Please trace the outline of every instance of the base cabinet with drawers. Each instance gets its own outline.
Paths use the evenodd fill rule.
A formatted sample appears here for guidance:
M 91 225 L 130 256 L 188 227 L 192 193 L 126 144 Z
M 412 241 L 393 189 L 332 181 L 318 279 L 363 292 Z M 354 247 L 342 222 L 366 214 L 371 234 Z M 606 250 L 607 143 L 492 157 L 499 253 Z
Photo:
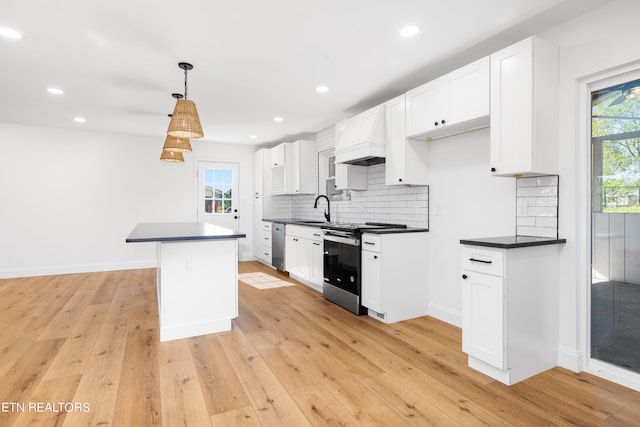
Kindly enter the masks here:
M 271 266 L 272 264 L 272 223 L 268 221 L 260 221 L 261 229 L 257 233 L 257 239 L 255 244 L 255 248 L 254 255 L 261 261 Z
M 558 339 L 558 267 L 559 245 L 549 245 L 500 249 L 463 244 L 462 272 L 462 351 L 467 353 L 469 366 L 509 386 L 557 365 Z
M 285 266 L 291 277 L 319 291 L 322 291 L 323 275 L 323 239 L 320 227 L 311 227 L 292 224 L 287 224 L 285 230 Z
M 428 306 L 428 298 L 426 278 L 427 240 L 427 232 L 410 232 L 383 234 L 364 233 L 361 238 L 362 246 L 362 256 L 361 260 L 362 270 L 362 305 L 368 309 L 369 316 L 385 323 L 390 323 L 426 315 Z

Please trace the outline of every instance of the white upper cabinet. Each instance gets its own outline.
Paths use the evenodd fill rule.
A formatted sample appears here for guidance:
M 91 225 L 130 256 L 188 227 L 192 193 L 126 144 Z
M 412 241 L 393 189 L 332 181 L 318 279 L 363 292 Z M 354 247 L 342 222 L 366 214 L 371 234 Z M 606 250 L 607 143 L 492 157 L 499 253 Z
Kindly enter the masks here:
M 401 95 L 385 103 L 386 107 L 386 127 L 387 135 L 385 181 L 385 185 L 427 185 L 427 155 L 428 145 L 425 141 L 407 139 L 405 124 L 406 117 L 405 108 L 405 95 Z
M 285 158 L 286 144 L 288 143 L 282 143 L 272 148 L 271 149 L 271 166 L 274 167 L 283 166 L 285 162 Z
M 346 164 L 335 164 L 335 184 L 334 186 L 336 190 L 366 190 L 368 186 L 368 168 L 365 166 L 361 166 Z
M 491 126 L 490 161 L 491 173 L 498 176 L 524 176 L 558 174 L 558 51 L 556 47 L 536 37 L 531 37 L 495 53 L 491 55 Z
M 407 92 L 406 97 L 406 136 L 411 138 L 432 140 L 485 127 L 489 124 L 489 57 L 485 57 L 470 64 Z
M 292 143 L 282 143 L 275 147 L 271 148 L 271 166 L 270 170 L 271 178 L 271 192 L 276 195 L 293 194 L 315 194 L 316 179 L 315 178 L 315 161 L 316 157 L 315 144 L 313 141 L 298 140 Z
M 265 193 L 265 180 L 270 178 L 270 170 L 268 165 L 271 159 L 270 149 L 260 149 L 254 153 L 254 168 L 253 172 L 254 174 L 254 195 L 261 195 Z

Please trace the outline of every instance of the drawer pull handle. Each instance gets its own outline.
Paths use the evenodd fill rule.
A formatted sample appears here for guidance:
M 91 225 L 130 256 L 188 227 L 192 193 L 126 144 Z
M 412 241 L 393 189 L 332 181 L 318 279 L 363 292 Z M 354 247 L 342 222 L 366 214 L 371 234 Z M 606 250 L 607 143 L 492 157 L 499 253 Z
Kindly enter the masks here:
M 481 260 L 473 258 L 469 258 L 469 261 L 476 262 L 484 263 L 486 264 L 490 264 L 493 262 L 489 260 Z
M 313 245 L 315 245 L 319 246 L 320 244 L 321 243 L 314 242 Z
M 373 242 L 364 241 L 365 244 L 370 245 L 375 245 L 375 243 Z

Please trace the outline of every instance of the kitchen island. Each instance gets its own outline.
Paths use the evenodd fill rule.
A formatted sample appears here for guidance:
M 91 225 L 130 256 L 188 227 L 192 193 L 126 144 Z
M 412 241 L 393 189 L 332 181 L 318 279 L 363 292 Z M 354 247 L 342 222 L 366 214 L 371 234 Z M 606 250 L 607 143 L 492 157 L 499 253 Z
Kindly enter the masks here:
M 161 342 L 230 330 L 232 319 L 238 315 L 238 281 L 237 277 L 238 239 L 246 237 L 243 233 L 206 223 L 192 222 L 180 222 L 176 223 L 142 223 L 137 225 L 126 239 L 126 243 L 157 242 L 157 299 Z

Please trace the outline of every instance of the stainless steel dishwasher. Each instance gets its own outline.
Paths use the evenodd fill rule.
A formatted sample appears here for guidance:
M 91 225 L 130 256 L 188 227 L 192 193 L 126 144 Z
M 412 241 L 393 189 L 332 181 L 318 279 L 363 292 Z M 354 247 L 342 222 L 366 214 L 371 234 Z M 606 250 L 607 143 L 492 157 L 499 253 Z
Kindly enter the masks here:
M 285 271 L 285 223 L 280 223 L 274 222 L 272 225 L 272 265 L 279 270 Z

